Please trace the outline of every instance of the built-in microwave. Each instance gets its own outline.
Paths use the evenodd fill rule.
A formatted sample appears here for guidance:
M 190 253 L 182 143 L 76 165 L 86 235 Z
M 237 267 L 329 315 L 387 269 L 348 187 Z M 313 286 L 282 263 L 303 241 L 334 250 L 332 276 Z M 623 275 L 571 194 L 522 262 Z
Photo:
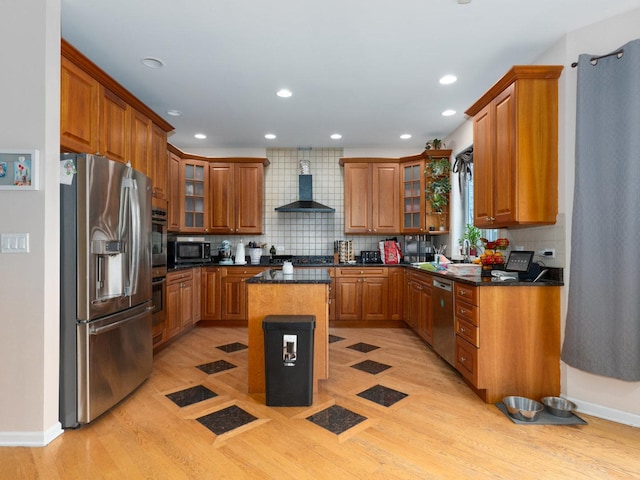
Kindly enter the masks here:
M 168 259 L 169 267 L 172 267 L 176 265 L 195 264 L 211 262 L 211 246 L 210 242 L 200 241 L 185 241 L 171 240 L 168 244 Z

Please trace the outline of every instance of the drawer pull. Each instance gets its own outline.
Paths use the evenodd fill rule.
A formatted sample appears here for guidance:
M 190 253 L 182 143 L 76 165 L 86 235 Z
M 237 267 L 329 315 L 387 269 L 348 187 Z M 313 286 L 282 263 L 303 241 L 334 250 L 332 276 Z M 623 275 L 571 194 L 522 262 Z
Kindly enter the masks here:
M 464 314 L 468 312 L 463 308 L 461 308 L 460 311 L 461 314 Z
M 462 356 L 460 358 L 460 362 L 464 364 L 467 361 L 466 357 Z
M 466 292 L 464 290 L 460 290 L 460 295 L 462 296 L 466 295 Z
M 465 333 L 466 331 L 467 330 L 463 327 L 460 327 L 460 331 L 461 333 Z

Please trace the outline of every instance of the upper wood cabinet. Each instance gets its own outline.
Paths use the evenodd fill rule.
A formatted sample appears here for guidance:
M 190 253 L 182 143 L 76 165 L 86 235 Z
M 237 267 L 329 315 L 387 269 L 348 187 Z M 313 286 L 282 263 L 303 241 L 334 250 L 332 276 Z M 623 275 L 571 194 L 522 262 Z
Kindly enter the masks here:
M 167 151 L 167 133 L 157 125 L 153 124 L 151 130 L 150 162 L 151 170 L 149 175 L 153 181 L 153 196 L 159 198 L 166 199 L 168 186 L 167 181 L 168 162 Z
M 129 128 L 129 105 L 122 99 L 105 87 L 101 87 L 100 106 L 100 142 L 98 151 L 103 155 L 113 160 L 126 163 L 128 154 Z
M 400 233 L 400 169 L 399 164 L 388 159 L 348 159 L 342 158 L 339 163 L 344 166 L 344 191 L 345 233 L 354 234 L 361 234 L 382 235 Z
M 187 159 L 183 159 L 180 165 L 179 186 L 180 184 L 179 197 L 177 200 L 180 204 L 180 232 L 191 233 L 209 233 L 209 163 L 201 160 Z
M 465 113 L 473 118 L 474 130 L 474 224 L 481 228 L 502 228 L 506 227 L 549 224 L 555 223 L 558 209 L 558 81 L 563 66 L 515 66 L 474 104 Z
M 255 161 L 247 163 L 223 162 L 216 161 L 211 163 L 209 172 L 210 198 L 210 216 L 209 225 L 211 233 L 251 233 L 262 234 L 264 193 L 264 164 Z
M 180 230 L 181 214 L 181 204 L 180 200 L 181 198 L 180 177 L 181 159 L 179 155 L 171 150 L 167 150 L 167 156 L 168 172 L 169 178 L 167 179 L 168 203 L 168 215 L 167 230 L 171 232 L 177 232 Z
M 99 109 L 100 85 L 97 80 L 66 58 L 61 57 L 61 116 L 60 120 L 61 134 L 61 149 L 77 152 L 95 153 L 98 151 L 99 127 Z
M 148 176 L 152 176 L 152 169 L 150 163 L 151 137 L 152 123 L 148 117 L 135 109 L 130 108 L 128 112 L 129 120 L 129 148 L 128 159 L 131 163 L 132 167 Z

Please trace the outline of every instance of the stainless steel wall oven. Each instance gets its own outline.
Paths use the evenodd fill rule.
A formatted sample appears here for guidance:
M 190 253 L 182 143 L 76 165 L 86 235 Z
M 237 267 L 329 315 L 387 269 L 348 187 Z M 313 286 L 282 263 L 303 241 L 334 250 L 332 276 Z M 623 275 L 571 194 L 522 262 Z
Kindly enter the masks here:
M 152 230 L 151 234 L 152 244 L 152 267 L 167 266 L 167 211 L 163 209 L 154 206 L 152 210 Z

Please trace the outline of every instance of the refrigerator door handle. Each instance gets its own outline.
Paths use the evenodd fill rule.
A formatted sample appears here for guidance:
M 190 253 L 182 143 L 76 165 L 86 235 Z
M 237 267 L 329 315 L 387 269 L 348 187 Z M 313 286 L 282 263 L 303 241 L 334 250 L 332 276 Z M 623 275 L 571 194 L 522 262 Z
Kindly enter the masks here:
M 131 247 L 129 253 L 129 273 L 128 284 L 125 288 L 125 295 L 132 296 L 136 293 L 138 284 L 141 241 L 141 218 L 139 192 L 137 182 L 134 178 L 126 177 L 124 185 L 130 210 L 129 221 L 130 219 L 130 241 Z
M 148 307 L 146 307 L 145 311 L 134 316 L 106 325 L 98 327 L 90 327 L 89 332 L 90 335 L 99 335 L 118 328 L 124 324 L 138 319 L 143 317 L 148 314 L 148 312 L 154 309 L 153 305 Z

